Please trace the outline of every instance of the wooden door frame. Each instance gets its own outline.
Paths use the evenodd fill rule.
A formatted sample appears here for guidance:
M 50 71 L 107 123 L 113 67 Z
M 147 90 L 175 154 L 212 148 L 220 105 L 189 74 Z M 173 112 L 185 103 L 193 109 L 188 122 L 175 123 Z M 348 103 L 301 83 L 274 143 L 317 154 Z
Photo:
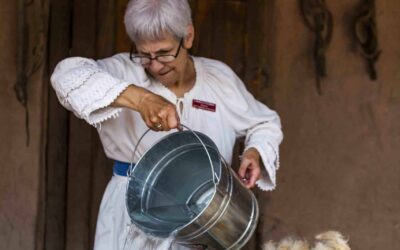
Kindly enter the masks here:
M 93 239 L 98 207 L 107 178 L 111 175 L 111 162 L 106 159 L 96 131 L 83 122 L 78 120 L 61 106 L 49 83 L 48 122 L 46 157 L 45 196 L 45 249 L 63 249 L 70 250 L 89 249 L 93 247 Z M 103 58 L 121 50 L 125 50 L 130 45 L 122 27 L 122 12 L 127 0 L 92 0 L 84 1 L 62 0 L 51 0 L 48 64 L 50 74 L 59 61 L 72 55 L 84 56 L 92 58 Z M 270 78 L 266 76 L 272 72 L 268 71 L 273 62 L 267 60 L 260 60 L 259 53 L 273 46 L 272 41 L 262 37 L 265 33 L 257 33 L 249 28 L 265 26 L 265 20 L 259 16 L 248 14 L 252 12 L 262 13 L 267 7 L 273 5 L 274 1 L 253 0 L 241 1 L 226 1 L 225 5 L 219 2 L 216 6 L 218 10 L 211 10 L 217 2 L 213 0 L 202 1 L 190 0 L 194 14 L 193 19 L 198 26 L 198 35 L 202 32 L 201 39 L 206 39 L 214 49 L 223 43 L 214 41 L 214 36 L 221 37 L 221 34 L 206 34 L 210 24 L 217 21 L 210 15 L 206 23 L 202 23 L 201 16 L 196 13 L 200 9 L 207 12 L 217 12 L 227 6 L 233 11 L 242 11 L 235 9 L 240 5 L 245 5 L 245 14 L 240 14 L 244 20 L 242 30 L 247 34 L 240 43 L 232 46 L 237 47 L 242 55 L 230 58 L 227 62 L 245 82 L 250 91 L 259 97 L 269 85 Z M 217 51 L 205 47 L 197 41 L 193 49 L 194 53 L 217 58 L 229 52 Z M 79 183 L 74 183 L 75 178 L 79 178 L 80 182 L 87 180 L 84 189 L 84 195 L 79 198 L 74 194 L 80 190 Z M 248 246 L 253 249 L 258 247 L 260 234 L 256 232 L 254 240 Z M 81 145 L 82 139 L 79 135 L 79 130 L 85 130 L 85 145 Z M 225 21 L 235 16 L 235 13 L 227 13 L 222 17 Z M 222 31 L 228 27 L 221 23 L 219 27 Z M 238 60 L 243 60 L 244 65 L 238 64 Z M 76 157 L 83 157 L 83 161 L 77 160 Z M 83 28 L 82 23 L 88 24 Z M 248 46 L 253 43 L 253 47 Z

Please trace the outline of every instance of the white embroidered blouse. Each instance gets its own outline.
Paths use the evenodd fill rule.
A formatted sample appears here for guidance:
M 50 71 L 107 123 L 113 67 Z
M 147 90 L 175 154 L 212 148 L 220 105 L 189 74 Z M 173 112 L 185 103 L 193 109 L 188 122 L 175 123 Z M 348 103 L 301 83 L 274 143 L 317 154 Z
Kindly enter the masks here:
M 62 105 L 78 117 L 86 120 L 89 124 L 96 126 L 106 154 L 109 158 L 125 162 L 135 162 L 151 145 L 169 132 L 151 132 L 146 135 L 138 147 L 136 155 L 132 156 L 135 146 L 142 134 L 146 131 L 147 127 L 138 112 L 125 108 L 115 108 L 110 105 L 131 83 L 147 89 L 165 98 L 178 107 L 183 106 L 182 110 L 178 110 L 181 123 L 194 130 L 202 132 L 209 136 L 216 144 L 221 154 L 230 165 L 232 158 L 232 150 L 237 137 L 246 136 L 245 143 L 245 149 L 256 148 L 260 154 L 266 171 L 262 171 L 262 177 L 256 184 L 263 190 L 271 190 L 275 188 L 276 182 L 276 171 L 279 167 L 279 145 L 283 138 L 279 116 L 265 105 L 256 100 L 246 89 L 243 83 L 229 67 L 223 63 L 215 60 L 197 57 L 193 57 L 196 73 L 196 80 L 193 88 L 178 99 L 175 94 L 155 79 L 148 76 L 142 66 L 130 62 L 128 53 L 121 53 L 109 58 L 96 61 L 91 59 L 78 57 L 68 58 L 60 62 L 55 69 L 51 78 L 52 84 Z M 215 105 L 215 111 L 193 107 L 193 100 L 207 102 Z

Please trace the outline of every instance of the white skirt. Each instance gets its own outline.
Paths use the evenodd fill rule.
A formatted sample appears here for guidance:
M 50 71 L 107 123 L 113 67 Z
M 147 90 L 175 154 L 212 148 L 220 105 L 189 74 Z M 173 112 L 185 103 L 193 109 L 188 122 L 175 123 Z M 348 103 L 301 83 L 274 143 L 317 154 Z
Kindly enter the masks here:
M 125 203 L 125 195 L 128 182 L 128 178 L 123 176 L 114 175 L 108 184 L 104 194 L 102 200 L 97 220 L 94 248 L 96 250 L 146 250 L 167 250 L 171 249 L 178 250 L 189 249 L 173 243 L 173 238 L 156 238 L 145 234 L 136 227 L 131 224 Z

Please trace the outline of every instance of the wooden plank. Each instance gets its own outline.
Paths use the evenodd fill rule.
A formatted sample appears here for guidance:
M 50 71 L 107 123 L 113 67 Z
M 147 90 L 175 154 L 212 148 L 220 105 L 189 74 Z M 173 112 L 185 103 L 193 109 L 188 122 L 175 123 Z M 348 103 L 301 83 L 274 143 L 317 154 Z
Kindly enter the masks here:
M 68 126 L 69 116 L 67 111 L 60 104 L 54 90 L 49 90 L 47 131 L 45 193 L 45 232 L 44 249 L 65 249 L 66 207 L 66 181 L 67 177 L 68 141 Z M 49 71 L 52 72 L 57 63 L 68 55 L 70 47 L 71 9 L 70 0 L 51 0 L 50 8 L 49 43 L 49 55 L 48 57 Z
M 120 24 L 115 23 L 117 14 L 116 13 L 116 1 L 112 0 L 98 0 L 97 21 L 97 49 L 96 53 L 98 58 L 102 58 L 110 56 L 114 53 L 116 40 L 117 28 Z
M 194 20 L 196 35 L 194 45 L 192 51 L 194 55 L 213 58 L 223 61 L 229 65 L 240 77 L 243 76 L 244 62 L 244 40 L 246 3 L 242 1 L 228 1 L 203 0 L 191 3 L 195 11 Z
M 71 114 L 70 123 L 69 150 L 68 181 L 67 223 L 67 244 L 66 249 L 77 250 L 85 250 L 90 248 L 91 231 L 90 226 L 91 201 L 92 197 L 91 190 L 92 166 L 92 157 L 91 153 L 92 135 L 94 129 L 83 120 L 79 120 Z M 73 10 L 73 24 L 72 55 L 87 57 L 92 58 L 96 56 L 96 36 L 97 0 L 87 0 L 85 1 L 74 1 Z
M 193 16 L 193 20 L 195 28 L 195 38 L 192 50 L 191 51 L 193 55 L 205 57 L 210 57 L 212 53 L 212 49 L 211 45 L 212 39 L 212 34 L 210 31 L 210 27 L 212 27 L 212 20 L 209 15 L 212 10 L 214 5 L 215 5 L 215 1 L 211 0 L 203 0 L 201 1 L 196 1 L 192 3 L 192 10 L 194 14 Z
M 212 49 L 212 53 L 211 57 L 223 61 L 229 65 L 241 79 L 243 77 L 244 63 L 245 60 L 244 55 L 244 35 L 245 29 L 246 7 L 246 3 L 239 1 L 216 1 L 215 5 L 212 11 L 211 17 L 213 22 L 209 32 L 212 32 L 213 36 L 211 45 Z
M 244 76 L 244 81 L 249 91 L 253 93 L 258 100 L 271 105 L 272 95 L 268 88 L 271 84 L 272 80 L 274 63 L 273 64 L 274 52 L 275 32 L 274 11 L 275 1 L 252 0 L 248 0 L 247 5 L 246 31 L 245 32 L 246 45 L 245 54 L 246 62 Z
M 91 150 L 92 158 L 91 192 L 92 194 L 91 198 L 90 229 L 90 249 L 93 249 L 94 238 L 98 212 L 103 194 L 107 184 L 112 175 L 112 161 L 106 158 L 104 151 L 97 132 L 93 130 Z M 98 0 L 97 23 L 97 49 L 96 53 L 98 58 L 110 57 L 114 52 L 116 37 L 116 2 L 113 0 Z
M 129 51 L 132 43 L 126 32 L 124 24 L 124 17 L 126 6 L 129 0 L 116 0 L 117 4 L 116 5 L 116 13 L 117 11 L 116 20 L 117 29 L 116 34 L 116 52 L 125 52 Z

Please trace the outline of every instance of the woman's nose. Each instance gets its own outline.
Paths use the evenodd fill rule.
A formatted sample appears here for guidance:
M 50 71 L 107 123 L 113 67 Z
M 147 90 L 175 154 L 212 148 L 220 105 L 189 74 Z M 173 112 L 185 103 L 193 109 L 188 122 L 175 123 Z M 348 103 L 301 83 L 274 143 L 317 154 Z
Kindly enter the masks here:
M 148 67 L 149 67 L 150 70 L 154 72 L 157 72 L 161 70 L 161 67 L 162 69 L 164 65 L 157 60 L 156 59 L 154 60 L 155 59 L 151 60 L 151 61 Z

